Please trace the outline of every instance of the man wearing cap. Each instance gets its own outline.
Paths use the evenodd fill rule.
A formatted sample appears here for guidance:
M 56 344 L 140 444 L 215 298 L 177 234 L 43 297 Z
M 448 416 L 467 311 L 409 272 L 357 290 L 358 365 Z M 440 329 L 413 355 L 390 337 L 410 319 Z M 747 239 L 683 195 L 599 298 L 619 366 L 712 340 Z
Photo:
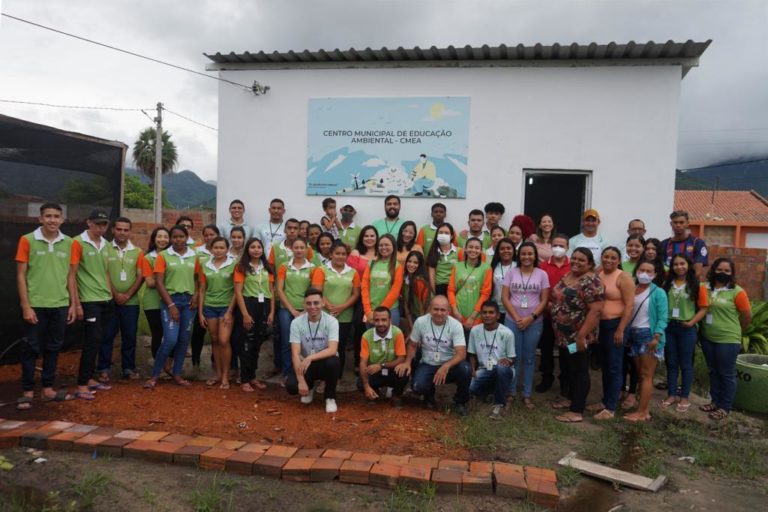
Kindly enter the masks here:
M 410 176 L 413 183 L 411 190 L 413 191 L 415 196 L 431 195 L 430 188 L 434 186 L 437 175 L 435 164 L 427 159 L 427 155 L 423 153 L 419 155 L 419 161 L 412 170 Z
M 661 256 L 664 260 L 665 265 L 671 266 L 672 257 L 677 254 L 684 254 L 694 262 L 694 268 L 699 279 L 703 279 L 705 275 L 704 269 L 708 264 L 708 252 L 705 241 L 691 234 L 689 227 L 689 215 L 687 211 L 682 210 L 678 210 L 670 214 L 670 225 L 673 232 L 673 236 L 662 241 L 661 246 Z
M 383 306 L 378 306 L 373 312 L 372 322 L 374 326 L 362 335 L 359 371 L 359 377 L 357 383 L 358 389 L 364 393 L 367 399 L 376 400 L 381 394 L 380 387 L 393 387 L 392 400 L 392 405 L 396 407 L 402 407 L 402 395 L 409 377 L 397 375 L 394 368 L 405 361 L 406 351 L 404 336 L 402 332 L 398 327 L 391 324 L 391 313 L 389 309 Z
M 472 373 L 471 367 L 466 360 L 466 343 L 462 324 L 450 315 L 450 306 L 446 296 L 438 295 L 432 299 L 429 313 L 418 318 L 415 322 L 409 337 L 406 360 L 395 368 L 397 375 L 402 377 L 410 375 L 412 362 L 416 355 L 417 348 L 421 347 L 422 353 L 421 363 L 416 366 L 413 377 L 412 388 L 414 392 L 424 396 L 425 407 L 432 409 L 436 408 L 435 395 L 436 387 L 448 383 L 456 383 L 456 392 L 453 399 L 454 403 L 453 409 L 456 414 L 465 417 L 468 413 L 469 389 Z
M 377 220 L 372 223 L 380 238 L 385 234 L 389 234 L 397 238 L 401 226 L 404 221 L 398 217 L 399 215 L 401 207 L 401 202 L 399 197 L 395 195 L 390 195 L 385 198 L 385 217 Z
M 84 337 L 77 380 L 78 389 L 75 395 L 78 399 L 91 400 L 95 398 L 93 391 L 105 391 L 112 388 L 108 384 L 100 383 L 94 379 L 97 355 L 104 335 L 104 330 L 113 317 L 112 286 L 108 271 L 108 262 L 112 249 L 103 237 L 109 225 L 109 216 L 103 210 L 93 210 L 87 220 L 87 229 L 74 239 L 72 245 L 72 260 L 77 281 L 76 313 L 78 319 L 84 320 Z
M 581 225 L 582 229 L 580 233 L 570 238 L 569 243 L 569 257 L 576 248 L 582 247 L 591 251 L 596 265 L 601 261 L 601 254 L 603 249 L 609 245 L 598 232 L 598 227 L 600 223 L 600 217 L 597 209 L 588 209 L 583 213 Z
M 356 211 L 352 205 L 346 204 L 340 209 L 341 217 L 341 228 L 339 231 L 339 239 L 341 239 L 351 252 L 356 247 L 361 229 L 360 227 L 355 225 L 354 218 Z

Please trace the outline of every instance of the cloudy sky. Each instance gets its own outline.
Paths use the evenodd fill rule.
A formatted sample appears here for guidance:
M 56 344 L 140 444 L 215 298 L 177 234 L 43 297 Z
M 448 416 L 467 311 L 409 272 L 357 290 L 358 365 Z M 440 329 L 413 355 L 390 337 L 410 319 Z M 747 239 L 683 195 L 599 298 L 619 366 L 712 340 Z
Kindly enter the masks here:
M 95 0 L 0 0 L 2 12 L 203 72 L 208 61 L 201 53 L 346 48 L 412 47 L 550 43 L 623 42 L 714 40 L 697 67 L 683 80 L 678 167 L 695 168 L 728 159 L 767 157 L 768 149 L 768 3 L 764 0 L 585 0 L 581 1 L 443 0 Z M 217 81 L 152 63 L 36 28 L 5 17 L 0 22 L 0 99 L 72 105 L 151 109 L 160 100 L 171 110 L 214 128 L 218 123 Z M 0 102 L 0 113 L 131 144 L 150 121 L 143 113 L 49 108 Z M 180 154 L 180 169 L 192 169 L 204 179 L 216 179 L 217 133 L 168 114 L 165 126 L 172 133 Z

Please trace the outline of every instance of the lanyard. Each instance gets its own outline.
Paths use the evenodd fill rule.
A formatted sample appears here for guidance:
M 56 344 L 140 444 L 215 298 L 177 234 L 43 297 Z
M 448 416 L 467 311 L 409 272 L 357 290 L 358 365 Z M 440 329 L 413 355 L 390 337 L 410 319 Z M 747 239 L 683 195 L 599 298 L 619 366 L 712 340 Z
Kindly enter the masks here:
M 385 217 L 384 221 L 387 233 L 392 235 L 391 231 L 397 224 L 398 220 L 397 220 L 393 223 L 391 227 L 389 225 Z
M 476 268 L 475 266 L 464 279 L 461 283 L 461 284 L 456 287 L 456 292 L 458 293 L 472 276 L 479 266 L 479 264 Z M 464 263 L 466 269 L 466 260 Z
M 249 263 L 250 269 L 250 274 L 256 278 L 256 283 L 258 288 L 260 292 L 263 291 L 264 285 L 263 287 L 262 278 L 264 267 L 260 265 L 256 267 Z
M 489 357 L 493 356 L 495 347 L 496 340 L 498 332 L 498 325 L 497 327 L 494 331 L 494 335 L 492 341 L 489 353 Z M 485 341 L 485 345 L 486 349 L 488 347 L 488 343 L 487 339 L 486 330 L 487 329 L 483 328 L 483 336 Z
M 688 299 L 688 295 L 685 290 L 686 286 L 685 283 L 681 288 L 677 288 L 673 282 L 672 296 L 674 304 L 673 308 L 677 309 L 680 301 L 684 294 Z
M 435 327 L 430 317 L 430 325 L 433 336 L 433 339 L 435 343 L 435 346 L 436 350 L 439 349 L 439 344 L 442 340 L 442 336 L 448 324 L 447 319 L 445 324 L 443 324 L 442 329 L 439 336 L 437 336 L 435 332 Z
M 534 271 L 532 270 L 530 275 L 527 281 L 523 282 L 524 277 L 522 269 L 518 269 L 520 272 L 520 279 L 522 286 L 522 288 L 523 292 L 527 292 L 528 288 L 528 285 L 533 277 Z
M 270 234 L 270 241 L 272 242 L 274 241 L 274 237 L 278 234 L 284 222 L 285 221 L 281 221 L 281 223 L 280 223 L 275 231 L 272 230 L 272 223 L 270 222 L 268 223 L 268 227 Z
M 308 329 L 310 337 L 310 343 L 314 351 L 315 341 L 315 340 L 320 329 L 322 322 L 322 317 L 318 320 L 316 329 L 315 330 L 314 334 L 312 333 L 311 324 L 309 319 L 309 315 L 307 315 L 307 319 Z
M 500 281 L 503 281 L 507 272 L 512 268 L 513 264 L 508 265 L 506 269 L 505 269 L 503 264 L 499 263 L 496 269 L 500 269 Z

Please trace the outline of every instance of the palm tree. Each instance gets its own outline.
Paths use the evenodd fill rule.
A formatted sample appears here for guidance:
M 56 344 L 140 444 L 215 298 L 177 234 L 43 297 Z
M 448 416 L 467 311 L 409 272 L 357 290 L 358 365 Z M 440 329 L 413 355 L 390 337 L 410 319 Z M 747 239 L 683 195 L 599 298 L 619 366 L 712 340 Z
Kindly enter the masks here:
M 152 127 L 143 130 L 134 144 L 132 154 L 133 160 L 136 165 L 150 180 L 154 180 L 155 166 L 156 129 Z M 171 139 L 171 135 L 165 129 L 162 134 L 162 174 L 167 174 L 175 168 L 178 162 L 177 150 L 175 144 Z

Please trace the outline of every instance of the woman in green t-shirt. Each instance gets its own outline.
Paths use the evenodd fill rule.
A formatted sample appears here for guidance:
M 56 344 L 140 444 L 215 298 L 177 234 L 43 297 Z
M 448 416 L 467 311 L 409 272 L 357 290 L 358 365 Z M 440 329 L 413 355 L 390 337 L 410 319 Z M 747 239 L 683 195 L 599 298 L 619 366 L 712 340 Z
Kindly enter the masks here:
M 313 274 L 312 283 L 313 287 L 323 292 L 324 309 L 339 321 L 339 346 L 338 351 L 340 362 L 339 379 L 343 374 L 346 358 L 346 348 L 351 341 L 353 326 L 353 320 L 354 306 L 360 296 L 360 277 L 355 269 L 346 264 L 349 250 L 342 240 L 336 240 L 331 247 L 329 264 L 320 266 Z
M 751 323 L 751 307 L 746 292 L 736 284 L 735 267 L 733 261 L 727 258 L 718 258 L 710 268 L 707 287 L 709 308 L 702 327 L 701 346 L 709 369 L 711 402 L 699 408 L 703 411 L 708 412 L 711 419 L 720 420 L 726 418 L 730 413 L 737 383 L 735 363 L 741 348 L 742 333 Z
M 156 289 L 154 273 L 154 267 L 156 259 L 159 253 L 167 248 L 170 243 L 170 233 L 166 228 L 161 226 L 154 229 L 151 234 L 147 251 L 145 255 L 143 272 L 145 285 L 141 297 L 141 304 L 150 329 L 151 337 L 151 353 L 154 358 L 161 343 L 163 335 L 163 328 L 161 314 L 161 301 L 160 296 Z M 171 368 L 167 368 L 169 372 Z
M 492 289 L 492 273 L 489 265 L 482 262 L 482 241 L 478 238 L 473 238 L 468 239 L 464 248 L 465 256 L 464 261 L 453 266 L 448 285 L 448 297 L 452 310 L 452 316 L 462 323 L 466 336 L 473 326 L 480 323 L 480 307 L 490 297 Z
M 392 325 L 399 326 L 400 315 L 399 310 L 399 296 L 401 291 L 403 279 L 403 268 L 396 260 L 396 240 L 391 234 L 385 234 L 378 239 L 376 260 L 370 263 L 366 269 L 361 284 L 364 321 L 369 324 L 372 320 L 372 311 L 381 305 L 390 309 Z
M 312 275 L 316 266 L 306 259 L 307 243 L 303 238 L 297 237 L 290 246 L 294 256 L 286 263 L 282 264 L 278 270 L 276 291 L 281 304 L 278 315 L 282 353 L 283 374 L 286 378 L 293 372 L 290 345 L 290 325 L 294 318 L 299 316 L 303 313 L 304 305 L 304 293 L 310 287 Z
M 234 273 L 234 287 L 237 306 L 236 322 L 242 322 L 240 353 L 241 389 L 246 392 L 253 392 L 254 388 L 266 389 L 266 383 L 255 378 L 261 345 L 268 334 L 268 327 L 272 325 L 275 314 L 274 285 L 274 271 L 267 260 L 262 242 L 257 238 L 250 238 L 246 243 L 243 255 L 239 261 Z
M 626 240 L 625 251 L 628 257 L 628 260 L 622 261 L 620 269 L 622 270 L 630 276 L 634 276 L 634 272 L 638 262 L 643 255 L 645 248 L 645 240 L 642 235 L 632 234 Z
M 436 231 L 435 239 L 427 255 L 426 260 L 430 282 L 430 287 L 433 294 L 447 296 L 448 290 L 448 284 L 453 266 L 457 262 L 462 260 L 463 252 L 454 245 L 455 235 L 454 229 L 450 223 L 443 223 Z
M 222 237 L 215 237 L 211 243 L 211 257 L 205 264 L 201 265 L 200 286 L 198 304 L 198 319 L 200 326 L 207 329 L 211 338 L 214 364 L 215 376 L 205 383 L 210 386 L 220 381 L 220 389 L 225 390 L 229 389 L 229 367 L 232 356 L 232 349 L 230 342 L 233 324 L 232 317 L 235 302 L 233 276 L 235 261 L 228 253 L 229 247 L 228 241 Z

